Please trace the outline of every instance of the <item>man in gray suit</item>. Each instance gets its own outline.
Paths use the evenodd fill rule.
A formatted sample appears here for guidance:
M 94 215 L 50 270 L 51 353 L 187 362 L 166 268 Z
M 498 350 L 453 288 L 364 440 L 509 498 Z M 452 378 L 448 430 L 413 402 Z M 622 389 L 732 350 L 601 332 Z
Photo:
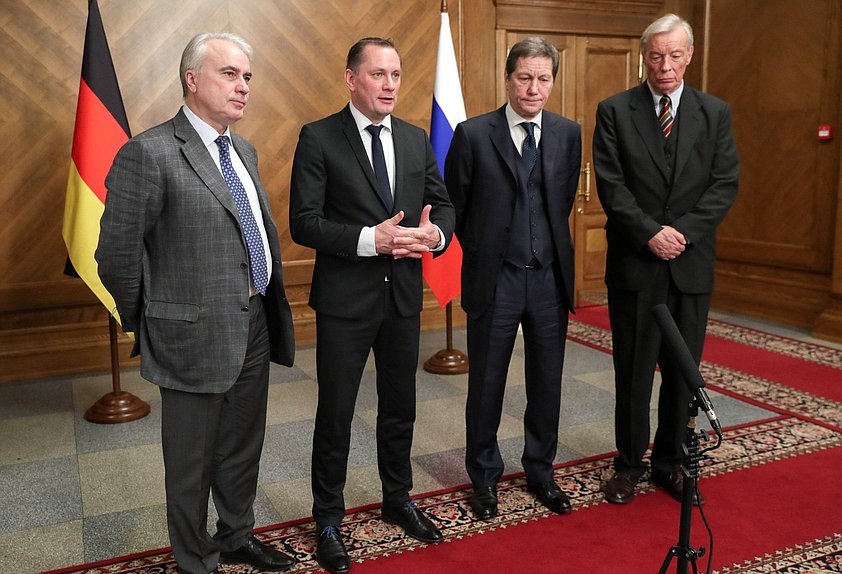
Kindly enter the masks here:
M 141 354 L 141 375 L 160 387 L 162 402 L 162 438 L 169 537 L 181 573 L 218 572 L 217 562 L 244 562 L 262 570 L 279 571 L 292 567 L 294 559 L 258 541 L 252 533 L 259 462 L 264 438 L 270 361 L 291 366 L 295 355 L 291 313 L 284 293 L 280 245 L 268 198 L 258 176 L 256 149 L 248 142 L 228 128 L 242 117 L 249 95 L 251 48 L 242 38 L 229 34 L 202 34 L 193 38 L 183 52 L 180 71 L 185 104 L 174 118 L 129 140 L 118 153 L 106 180 L 107 194 L 96 256 L 102 281 L 115 299 L 124 330 L 136 334 L 133 355 Z M 213 538 L 207 533 L 207 507 L 210 490 L 220 518 Z

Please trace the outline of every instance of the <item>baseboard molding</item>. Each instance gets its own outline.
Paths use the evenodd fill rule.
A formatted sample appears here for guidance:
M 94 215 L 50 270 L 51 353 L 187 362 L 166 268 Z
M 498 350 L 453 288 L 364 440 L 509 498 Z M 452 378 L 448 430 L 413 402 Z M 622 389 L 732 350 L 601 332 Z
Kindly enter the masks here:
M 50 326 L 0 330 L 0 383 L 81 373 L 109 371 L 111 367 L 110 341 L 107 316 L 103 311 L 101 321 L 77 322 Z M 300 299 L 291 301 L 296 335 L 296 345 L 301 348 L 315 344 L 315 312 L 306 304 L 306 289 L 298 293 Z M 422 329 L 439 329 L 445 326 L 445 311 L 439 307 L 431 292 L 427 289 L 422 317 Z M 138 359 L 129 359 L 133 340 L 121 331 L 118 336 L 118 342 L 121 366 L 138 365 Z M 454 303 L 453 321 L 455 326 L 465 325 L 465 317 L 456 299 Z
M 715 308 L 803 328 L 809 330 L 814 336 L 831 340 L 842 340 L 842 303 L 831 298 L 831 282 L 829 276 L 767 267 L 723 263 L 718 265 L 715 290 L 712 303 Z
M 0 331 L 0 382 L 5 382 L 66 375 L 79 373 L 107 371 L 111 369 L 111 358 L 110 341 L 107 319 L 100 322 L 82 323 Z M 122 332 L 118 337 L 119 356 L 121 366 L 137 364 L 137 360 L 129 358 L 133 341 Z

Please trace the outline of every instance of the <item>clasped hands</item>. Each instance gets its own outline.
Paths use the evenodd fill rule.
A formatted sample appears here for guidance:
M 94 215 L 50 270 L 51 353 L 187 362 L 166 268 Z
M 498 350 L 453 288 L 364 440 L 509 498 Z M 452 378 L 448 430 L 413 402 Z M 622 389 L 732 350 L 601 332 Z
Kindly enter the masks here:
M 650 251 L 659 258 L 666 261 L 673 260 L 685 251 L 687 242 L 683 234 L 669 226 L 662 226 L 662 229 L 648 241 L 647 245 Z
M 440 243 L 440 234 L 438 228 L 430 222 L 431 205 L 426 205 L 422 211 L 418 227 L 406 227 L 399 225 L 404 217 L 403 211 L 375 226 L 375 246 L 378 253 L 391 255 L 396 259 L 407 257 L 412 258 L 421 258 L 423 253 L 431 250 Z

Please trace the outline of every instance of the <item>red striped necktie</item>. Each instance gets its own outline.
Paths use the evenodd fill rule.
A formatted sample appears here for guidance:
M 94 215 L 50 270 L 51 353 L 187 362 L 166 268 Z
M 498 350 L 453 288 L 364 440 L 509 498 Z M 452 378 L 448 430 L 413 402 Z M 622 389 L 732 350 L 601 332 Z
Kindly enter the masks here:
M 671 99 L 667 96 L 662 96 L 660 100 L 661 107 L 661 111 L 659 115 L 659 123 L 665 138 L 668 138 L 671 132 L 674 122 L 674 118 L 671 112 Z

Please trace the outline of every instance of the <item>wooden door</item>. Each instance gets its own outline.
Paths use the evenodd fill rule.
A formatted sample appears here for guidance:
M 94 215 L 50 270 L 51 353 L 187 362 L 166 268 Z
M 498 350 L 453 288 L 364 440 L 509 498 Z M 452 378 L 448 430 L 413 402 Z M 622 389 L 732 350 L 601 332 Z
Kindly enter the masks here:
M 579 188 L 570 221 L 575 249 L 575 270 L 574 301 L 577 306 L 581 298 L 600 303 L 605 293 L 604 279 L 606 244 L 604 226 L 606 219 L 596 192 L 592 158 L 592 144 L 596 107 L 599 101 L 635 85 L 640 81 L 639 43 L 636 38 L 593 37 L 567 34 L 545 34 L 540 34 L 559 49 L 560 61 L 556 82 L 545 109 L 577 121 L 582 127 L 582 156 Z M 510 47 L 519 40 L 538 34 L 526 33 L 500 32 L 498 38 L 498 97 L 501 102 L 506 100 L 504 81 L 505 60 Z
M 571 217 L 571 226 L 575 249 L 575 270 L 574 303 L 579 306 L 581 298 L 596 303 L 603 302 L 605 290 L 604 280 L 606 249 L 606 241 L 604 227 L 606 219 L 597 195 L 592 154 L 592 145 L 597 103 L 614 94 L 632 87 L 640 81 L 639 43 L 638 39 L 578 36 L 575 45 L 575 116 L 571 116 L 582 126 L 582 168 L 576 202 Z

